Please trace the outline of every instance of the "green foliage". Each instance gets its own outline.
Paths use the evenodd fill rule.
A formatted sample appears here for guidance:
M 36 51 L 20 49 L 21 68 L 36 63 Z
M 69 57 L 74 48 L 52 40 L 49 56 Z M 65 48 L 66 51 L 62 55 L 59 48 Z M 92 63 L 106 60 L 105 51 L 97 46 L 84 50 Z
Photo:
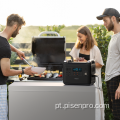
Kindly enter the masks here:
M 13 65 L 16 60 L 17 56 L 17 53 L 11 51 L 11 52 L 10 65 Z M 11 38 L 7 41 L 11 44 L 12 44 L 12 42 L 13 38 Z
M 102 84 L 103 87 L 104 101 L 105 104 L 109 104 L 108 101 L 107 88 L 105 80 L 104 82 L 105 76 L 105 68 L 107 59 L 108 49 L 108 45 L 111 38 L 111 37 L 108 33 L 108 32 L 104 26 L 102 25 L 101 25 L 97 27 L 92 27 L 91 32 L 92 30 L 92 33 L 98 44 L 98 46 L 101 52 L 104 64 L 104 65 L 101 70 Z M 111 112 L 110 108 L 105 108 L 105 120 L 112 120 L 113 118 L 113 116 Z
M 16 60 L 17 56 L 18 55 L 14 52 L 11 52 L 10 64 L 13 65 Z
M 11 56 L 10 61 L 10 65 L 13 65 L 17 57 L 17 54 L 16 53 L 11 51 Z M 12 42 L 13 38 L 11 38 L 7 41 L 11 44 L 12 44 Z
M 0 25 L 0 32 L 2 32 L 3 31 L 5 27 L 2 25 Z
M 62 29 L 66 26 L 65 25 L 61 25 L 55 26 L 57 25 L 49 26 L 47 25 L 46 29 L 45 27 L 39 27 L 39 30 L 40 32 L 45 31 L 54 31 L 58 33 L 60 33 L 61 29 Z M 47 36 L 57 36 L 54 34 L 50 34 L 48 35 L 47 33 Z
M 40 32 L 45 31 L 45 27 L 39 27 L 39 30 Z
M 105 68 L 107 59 L 108 49 L 108 45 L 111 38 L 111 37 L 112 36 L 108 35 L 108 31 L 106 29 L 103 25 L 100 26 L 91 28 L 93 29 L 92 34 L 93 32 L 93 36 L 96 40 L 98 44 L 98 46 L 101 52 L 104 64 L 104 67 L 103 65 L 101 72 L 102 70 L 102 78 L 105 79 Z

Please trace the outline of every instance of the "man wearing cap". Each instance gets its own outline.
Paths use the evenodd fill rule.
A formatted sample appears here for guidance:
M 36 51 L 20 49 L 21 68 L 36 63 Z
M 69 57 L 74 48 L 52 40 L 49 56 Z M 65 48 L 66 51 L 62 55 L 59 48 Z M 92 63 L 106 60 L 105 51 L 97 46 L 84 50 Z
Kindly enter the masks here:
M 110 43 L 109 41 L 108 51 L 108 55 L 106 65 L 105 76 L 105 80 L 107 84 L 108 95 L 110 108 L 112 111 L 114 118 L 114 120 L 120 120 L 120 23 L 119 25 L 120 17 L 119 19 L 120 15 L 119 13 L 116 9 L 112 8 L 109 8 L 105 9 L 102 15 L 98 16 L 97 17 L 98 20 L 102 20 L 104 21 L 104 25 L 108 31 L 113 31 L 114 33 L 114 34 L 111 38 Z

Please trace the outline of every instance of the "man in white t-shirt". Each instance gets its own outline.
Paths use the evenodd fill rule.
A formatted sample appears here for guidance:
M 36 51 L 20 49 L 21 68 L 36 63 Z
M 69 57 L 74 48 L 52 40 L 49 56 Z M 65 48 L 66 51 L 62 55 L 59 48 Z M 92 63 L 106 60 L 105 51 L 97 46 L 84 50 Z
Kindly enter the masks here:
M 114 118 L 114 120 L 120 120 L 120 23 L 119 25 L 120 17 L 119 19 L 120 15 L 119 13 L 116 9 L 112 8 L 108 8 L 106 9 L 105 9 L 102 15 L 98 16 L 97 17 L 98 20 L 102 20 L 104 21 L 104 25 L 108 31 L 113 31 L 114 33 L 114 34 L 111 39 L 109 43 L 108 49 L 108 53 L 106 65 L 105 76 L 105 80 L 107 84 L 108 94 L 110 108 L 112 111 Z

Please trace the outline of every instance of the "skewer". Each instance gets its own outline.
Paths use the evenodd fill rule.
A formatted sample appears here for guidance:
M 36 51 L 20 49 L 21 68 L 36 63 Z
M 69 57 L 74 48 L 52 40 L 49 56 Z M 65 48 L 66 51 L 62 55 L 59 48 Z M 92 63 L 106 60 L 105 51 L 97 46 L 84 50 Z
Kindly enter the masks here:
M 22 57 L 23 60 L 29 65 L 33 67 L 34 67 L 34 66 L 30 64 L 26 61 L 27 60 Z

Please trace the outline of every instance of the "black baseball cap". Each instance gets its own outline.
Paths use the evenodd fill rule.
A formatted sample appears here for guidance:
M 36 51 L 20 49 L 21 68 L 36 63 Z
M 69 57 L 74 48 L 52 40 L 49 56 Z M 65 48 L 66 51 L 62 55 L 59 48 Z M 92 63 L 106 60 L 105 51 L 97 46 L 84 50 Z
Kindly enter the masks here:
M 103 13 L 102 15 L 95 17 L 99 20 L 102 20 L 104 18 L 102 17 L 109 16 L 114 16 L 118 18 L 119 18 L 119 22 L 120 20 L 119 16 L 120 18 L 120 14 L 119 13 L 116 9 L 112 8 L 106 8 Z

